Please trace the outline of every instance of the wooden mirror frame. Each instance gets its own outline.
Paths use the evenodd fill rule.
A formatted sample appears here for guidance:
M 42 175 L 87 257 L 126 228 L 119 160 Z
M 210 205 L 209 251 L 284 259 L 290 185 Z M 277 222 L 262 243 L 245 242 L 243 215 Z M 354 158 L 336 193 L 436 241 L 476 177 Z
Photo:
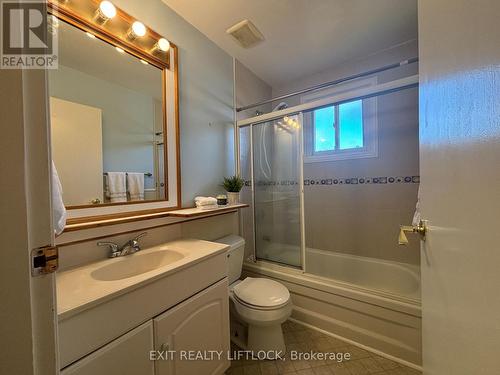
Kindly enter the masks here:
M 101 1 L 92 0 L 82 1 L 64 1 L 48 0 L 47 7 L 48 13 L 69 24 L 85 32 L 91 33 L 97 38 L 115 47 L 119 47 L 129 54 L 154 66 L 162 71 L 162 98 L 163 126 L 165 195 L 164 199 L 126 202 L 67 206 L 68 212 L 68 224 L 134 215 L 165 211 L 181 208 L 180 154 L 178 96 L 178 47 L 167 38 L 170 44 L 170 49 L 166 53 L 154 48 L 158 40 L 164 37 L 154 31 L 146 25 L 147 32 L 145 36 L 131 40 L 126 35 L 132 24 L 137 20 L 116 6 L 116 16 L 104 23 L 97 23 L 94 17 Z M 171 194 L 169 187 L 172 174 L 169 173 L 169 146 L 173 144 L 169 138 L 169 119 L 174 122 L 175 136 L 175 154 L 175 162 L 176 166 L 175 177 L 176 194 Z M 173 96 L 170 107 L 170 115 L 167 114 L 167 74 L 174 80 L 169 86 Z M 138 207 L 153 203 L 163 203 L 168 203 L 162 208 L 155 207 L 146 210 Z M 167 205 L 174 197 L 175 205 Z M 107 208 L 111 206 L 121 206 L 113 210 Z M 126 210 L 122 206 L 129 206 Z

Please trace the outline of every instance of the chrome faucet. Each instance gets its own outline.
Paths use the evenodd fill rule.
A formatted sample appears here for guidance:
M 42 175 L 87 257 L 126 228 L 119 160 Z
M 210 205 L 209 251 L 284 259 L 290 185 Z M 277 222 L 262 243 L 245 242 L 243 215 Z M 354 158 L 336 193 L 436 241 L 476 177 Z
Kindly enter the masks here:
M 141 249 L 139 241 L 140 238 L 145 236 L 148 232 L 144 232 L 131 239 L 121 246 L 113 242 L 105 241 L 101 242 L 97 242 L 97 246 L 108 246 L 110 251 L 109 257 L 112 258 L 119 257 L 135 253 Z

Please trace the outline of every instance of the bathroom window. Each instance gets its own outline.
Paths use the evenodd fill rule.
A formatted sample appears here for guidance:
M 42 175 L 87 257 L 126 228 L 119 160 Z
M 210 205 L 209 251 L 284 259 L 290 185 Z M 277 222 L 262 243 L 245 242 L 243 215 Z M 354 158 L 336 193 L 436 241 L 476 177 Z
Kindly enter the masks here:
M 365 100 L 356 100 L 338 105 L 316 109 L 304 115 L 304 125 L 305 153 L 304 162 L 319 162 L 373 157 L 377 157 L 376 110 L 376 99 L 367 99 Z M 370 78 L 343 85 L 334 89 L 324 90 L 318 93 L 302 97 L 302 103 L 333 97 L 339 94 L 348 92 L 354 96 L 358 90 L 376 83 L 375 79 Z
M 319 109 L 313 111 L 314 141 L 314 153 L 329 152 L 339 150 L 360 149 L 364 147 L 363 120 L 363 104 L 361 99 L 353 102 L 346 103 L 336 106 L 332 106 Z

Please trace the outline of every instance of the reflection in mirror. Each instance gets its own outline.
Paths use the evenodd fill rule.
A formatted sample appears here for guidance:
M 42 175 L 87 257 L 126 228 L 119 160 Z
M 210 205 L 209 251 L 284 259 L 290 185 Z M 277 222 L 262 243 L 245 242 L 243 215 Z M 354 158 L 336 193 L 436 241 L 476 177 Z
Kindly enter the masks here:
M 164 134 L 163 75 L 162 70 L 62 21 L 59 27 L 59 69 L 49 71 L 49 85 L 52 141 L 52 156 L 60 178 L 63 190 L 63 200 L 66 206 L 78 206 L 166 199 Z

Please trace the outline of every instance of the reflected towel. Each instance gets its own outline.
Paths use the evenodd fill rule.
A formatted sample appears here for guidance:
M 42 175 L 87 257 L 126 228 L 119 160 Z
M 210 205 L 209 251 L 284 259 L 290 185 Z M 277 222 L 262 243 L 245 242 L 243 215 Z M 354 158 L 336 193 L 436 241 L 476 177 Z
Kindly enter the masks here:
M 144 173 L 132 173 L 128 172 L 127 175 L 128 192 L 129 192 L 131 201 L 144 200 Z
M 52 160 L 52 208 L 53 214 L 52 216 L 54 232 L 58 235 L 63 232 L 66 222 L 67 213 L 63 202 L 62 193 L 63 195 L 62 187 L 55 165 Z
M 106 193 L 111 202 L 112 203 L 123 202 L 127 202 L 126 187 L 126 172 L 107 172 L 106 187 Z

